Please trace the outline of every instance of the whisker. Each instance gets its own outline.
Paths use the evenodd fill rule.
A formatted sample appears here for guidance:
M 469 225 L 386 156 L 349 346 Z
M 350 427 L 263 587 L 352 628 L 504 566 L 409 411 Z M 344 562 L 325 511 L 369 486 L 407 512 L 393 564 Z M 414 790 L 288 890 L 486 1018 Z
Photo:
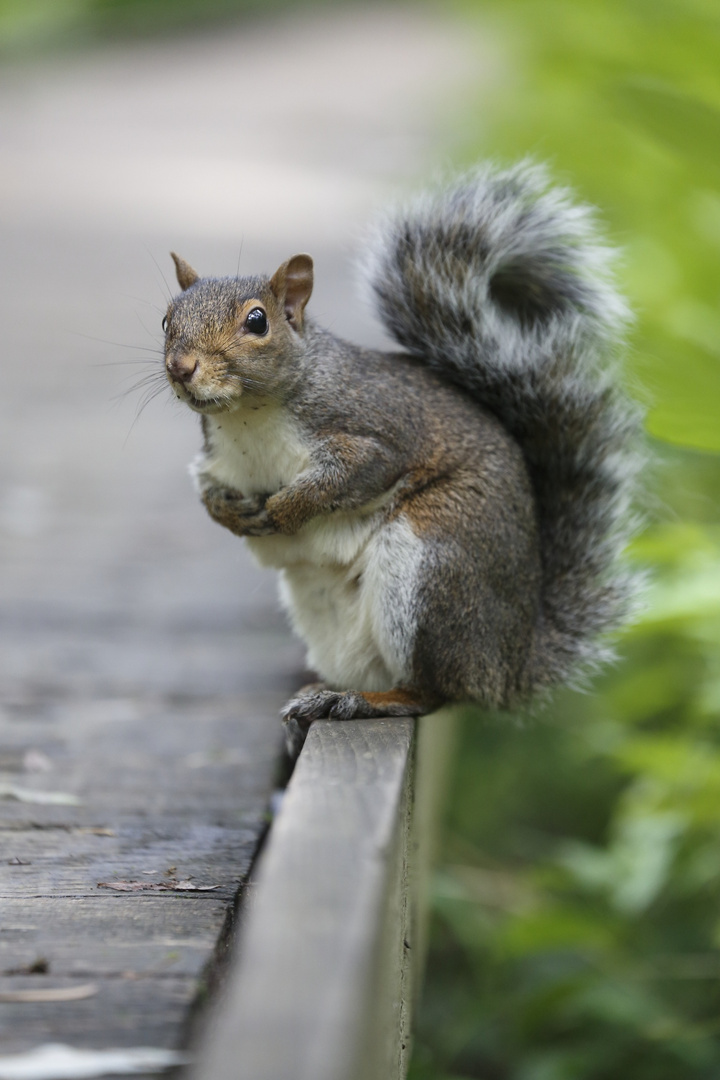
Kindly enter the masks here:
M 139 387 L 150 384 L 166 385 L 166 377 L 164 372 L 151 371 L 153 372 L 148 372 L 139 379 L 134 382 L 134 387 Z M 126 379 L 135 377 L 132 375 L 127 375 Z
M 138 312 L 136 312 L 136 317 L 138 321 L 147 334 L 153 339 L 156 335 L 146 326 Z M 164 352 L 164 349 L 159 351 Z
M 119 366 L 123 367 L 132 366 L 141 366 L 151 364 L 158 368 L 158 356 L 151 357 L 129 358 L 123 360 L 109 361 L 99 361 L 92 364 L 91 367 L 104 367 Z
M 163 387 L 158 387 L 145 394 L 138 407 L 134 418 L 131 424 L 123 444 L 125 448 L 132 432 L 142 414 L 150 403 L 161 393 Z
M 172 292 L 170 289 L 169 285 L 162 268 L 153 254 L 146 245 L 145 249 L 154 263 L 163 281 L 165 288 L 168 302 L 172 301 Z
M 263 387 L 261 383 L 250 376 L 233 372 L 227 372 L 224 377 L 233 385 L 238 386 L 243 389 L 262 391 Z
M 161 393 L 168 385 L 164 377 L 159 380 L 154 377 L 147 376 L 142 379 L 135 382 L 130 386 L 120 391 L 112 397 L 112 401 L 118 401 L 123 400 L 141 390 L 148 389 L 153 395 Z
M 122 294 L 128 299 L 142 304 L 153 309 L 162 316 L 165 314 L 165 308 L 162 308 L 153 301 L 146 299 L 148 298 L 135 296 L 131 294 Z
M 146 343 L 142 345 L 136 345 L 114 341 L 93 336 L 77 331 L 67 331 L 68 335 L 80 337 L 86 340 L 95 342 L 119 348 L 139 350 L 142 349 L 156 351 L 158 355 L 163 355 L 164 350 L 159 347 L 155 348 L 153 346 Z

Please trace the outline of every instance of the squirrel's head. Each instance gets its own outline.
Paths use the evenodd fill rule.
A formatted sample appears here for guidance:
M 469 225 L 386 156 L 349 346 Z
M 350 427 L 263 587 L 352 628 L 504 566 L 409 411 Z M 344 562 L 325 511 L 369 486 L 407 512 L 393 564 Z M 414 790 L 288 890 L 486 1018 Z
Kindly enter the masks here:
M 308 254 L 295 255 L 280 266 L 272 277 L 205 279 L 175 253 L 171 252 L 182 293 L 171 301 L 163 321 L 165 336 L 165 366 L 168 379 L 177 397 L 198 412 L 206 414 L 237 409 L 243 394 L 281 398 L 296 370 L 292 359 L 297 356 L 304 325 L 304 310 L 313 288 L 313 262 Z

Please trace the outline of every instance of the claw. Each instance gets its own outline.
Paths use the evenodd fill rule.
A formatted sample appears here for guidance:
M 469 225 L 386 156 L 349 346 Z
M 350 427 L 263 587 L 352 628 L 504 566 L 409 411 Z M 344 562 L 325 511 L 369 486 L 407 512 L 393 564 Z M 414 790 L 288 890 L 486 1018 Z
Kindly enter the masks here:
M 288 702 L 282 711 L 282 715 L 285 720 L 294 720 L 306 725 L 317 719 L 351 720 L 357 718 L 366 717 L 371 714 L 366 703 L 361 694 L 353 691 L 334 691 L 323 689 L 313 692 L 310 687 L 309 692 L 292 699 Z
M 285 741 L 288 754 L 292 761 L 295 761 L 299 755 L 308 734 L 309 726 L 301 726 L 295 718 L 291 717 L 286 717 L 283 721 Z

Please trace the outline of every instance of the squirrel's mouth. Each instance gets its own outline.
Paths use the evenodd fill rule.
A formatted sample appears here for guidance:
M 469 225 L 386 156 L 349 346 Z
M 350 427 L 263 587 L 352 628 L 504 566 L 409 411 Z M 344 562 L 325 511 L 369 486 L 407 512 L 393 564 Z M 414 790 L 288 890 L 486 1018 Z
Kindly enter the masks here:
M 232 406 L 228 401 L 214 397 L 206 399 L 200 399 L 191 394 L 186 391 L 186 402 L 192 410 L 202 413 L 215 413 L 229 410 Z
M 206 414 L 215 413 L 232 410 L 235 404 L 224 397 L 212 396 L 205 398 L 200 398 L 194 395 L 186 386 L 173 382 L 172 384 L 173 390 L 178 398 L 189 406 L 192 410 L 202 414 Z

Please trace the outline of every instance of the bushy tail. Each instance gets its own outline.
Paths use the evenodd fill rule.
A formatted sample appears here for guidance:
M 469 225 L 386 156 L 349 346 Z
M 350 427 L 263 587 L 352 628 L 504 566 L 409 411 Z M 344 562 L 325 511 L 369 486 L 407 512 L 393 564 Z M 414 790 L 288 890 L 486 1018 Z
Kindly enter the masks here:
M 461 385 L 497 415 L 522 448 L 537 497 L 544 573 L 540 620 L 527 681 L 532 691 L 572 677 L 578 669 L 607 658 L 609 651 L 601 636 L 621 624 L 636 590 L 632 574 L 618 566 L 617 557 L 633 524 L 630 504 L 634 478 L 641 460 L 637 450 L 640 410 L 623 396 L 613 365 L 629 316 L 608 278 L 609 251 L 597 238 L 590 209 L 572 204 L 566 191 L 549 189 L 544 168 L 523 164 L 503 172 L 487 166 L 470 173 L 453 187 L 423 197 L 381 222 L 372 241 L 365 271 L 383 321 L 400 344 Z

